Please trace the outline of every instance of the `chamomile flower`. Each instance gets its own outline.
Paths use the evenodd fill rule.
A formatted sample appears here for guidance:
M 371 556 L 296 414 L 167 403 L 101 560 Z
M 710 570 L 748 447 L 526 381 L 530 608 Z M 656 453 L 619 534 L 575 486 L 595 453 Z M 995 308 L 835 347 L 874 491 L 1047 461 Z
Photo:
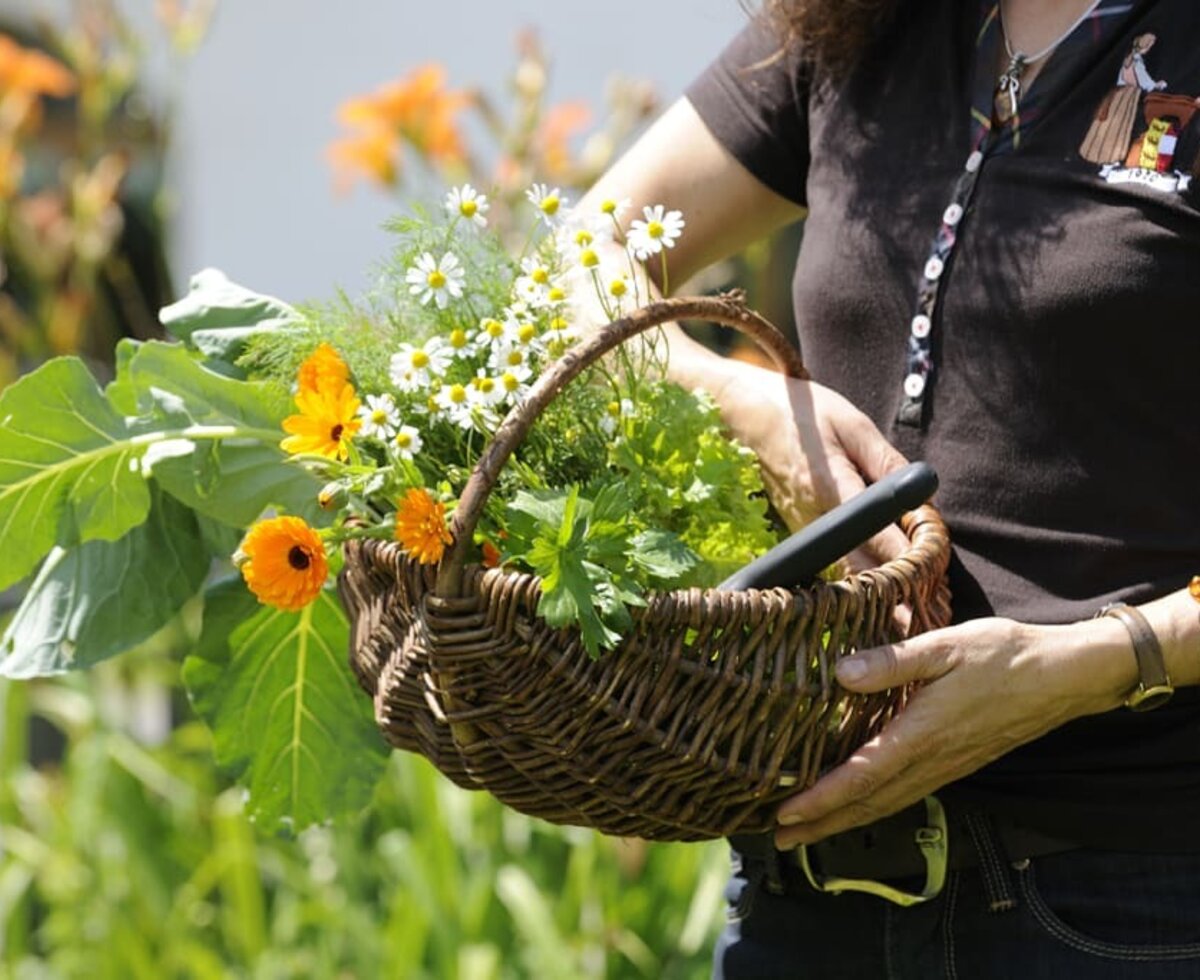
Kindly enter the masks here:
M 607 295 L 619 303 L 631 292 L 632 284 L 628 275 L 622 272 L 617 272 L 609 275 L 604 282 L 604 289 Z
M 411 392 L 429 387 L 434 379 L 444 374 L 453 357 L 452 351 L 441 337 L 432 337 L 419 347 L 408 343 L 402 344 L 399 351 L 391 357 L 389 367 L 390 378 L 398 389 L 405 392 Z
M 523 400 L 529 391 L 528 376 L 522 377 L 512 371 L 503 371 L 497 379 L 504 392 L 504 403 L 509 404 L 515 404 Z
M 478 393 L 483 404 L 487 406 L 494 406 L 503 402 L 506 394 L 504 387 L 496 377 L 490 374 L 483 368 L 479 368 L 471 383 Z
M 505 316 L 505 320 L 493 318 L 484 318 L 480 323 L 479 329 L 474 335 L 472 339 L 478 349 L 482 350 L 495 348 L 507 342 L 510 336 L 509 317 Z
M 456 327 L 448 334 L 446 345 L 455 359 L 469 359 L 477 353 L 477 346 L 473 339 L 466 330 L 460 327 Z
M 632 201 L 628 198 L 620 199 L 606 199 L 601 202 L 600 207 L 600 212 L 605 218 L 619 223 L 627 212 L 632 208 Z
M 361 437 L 386 440 L 392 437 L 401 421 L 399 411 L 391 395 L 385 393 L 380 395 L 367 395 L 365 405 L 360 408 L 359 417 L 362 421 L 360 432 Z
M 497 374 L 511 373 L 523 382 L 527 380 L 533 375 L 532 360 L 532 352 L 517 345 L 508 345 L 495 349 L 489 359 L 488 366 L 491 371 Z
M 474 427 L 473 411 L 480 398 L 471 384 L 444 384 L 434 398 L 439 408 L 453 424 L 465 429 Z
M 635 413 L 634 403 L 628 398 L 611 401 L 606 407 L 605 413 L 599 423 L 600 428 L 606 435 L 611 437 L 616 431 L 619 421 L 623 418 L 632 417 Z
M 569 200 L 562 196 L 559 188 L 555 187 L 551 189 L 544 183 L 534 183 L 526 193 L 526 197 L 538 210 L 543 221 L 550 227 L 554 227 L 560 217 L 560 212 L 565 211 Z
M 461 216 L 479 228 L 485 228 L 488 224 L 486 215 L 490 208 L 487 196 L 479 193 L 468 183 L 459 187 L 455 187 L 448 192 L 445 199 L 445 209 L 452 215 Z
M 417 259 L 414 265 L 407 270 L 406 281 L 409 285 L 411 294 L 419 297 L 420 304 L 425 305 L 433 301 L 439 309 L 445 309 L 451 300 L 462 296 L 465 273 L 457 257 L 451 252 L 445 253 L 439 261 L 429 252 L 424 252 Z
M 423 440 L 418 429 L 410 425 L 401 425 L 396 431 L 391 441 L 391 446 L 396 455 L 405 460 L 411 460 L 423 449 Z
M 675 242 L 680 236 L 685 225 L 681 211 L 676 210 L 666 211 L 662 205 L 643 208 L 644 220 L 636 219 L 631 223 L 627 238 L 628 244 L 638 259 L 643 261 L 667 248 L 673 248 Z

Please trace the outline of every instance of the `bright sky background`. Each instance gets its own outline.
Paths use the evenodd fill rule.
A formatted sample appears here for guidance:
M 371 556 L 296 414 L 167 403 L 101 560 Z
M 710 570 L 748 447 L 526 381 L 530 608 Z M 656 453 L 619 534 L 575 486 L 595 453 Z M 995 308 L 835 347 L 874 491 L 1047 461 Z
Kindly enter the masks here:
M 339 285 L 354 295 L 366 284 L 368 267 L 387 251 L 387 236 L 378 227 L 396 208 L 394 201 L 363 185 L 347 197 L 335 196 L 323 149 L 337 134 L 335 107 L 348 96 L 364 93 L 428 60 L 446 64 L 451 86 L 478 85 L 498 95 L 515 61 L 514 39 L 520 27 L 535 26 L 552 61 L 551 100 L 581 99 L 600 106 L 605 80 L 615 73 L 652 81 L 665 104 L 671 102 L 745 21 L 738 0 L 610 0 L 600 3 L 551 0 L 222 0 L 211 36 L 184 71 L 173 182 L 178 194 L 172 260 L 180 289 L 196 269 L 213 264 L 247 286 L 291 300 L 328 298 Z M 64 0 L 0 0 L 0 12 L 9 16 L 62 8 Z M 131 16 L 149 23 L 152 0 L 116 0 Z

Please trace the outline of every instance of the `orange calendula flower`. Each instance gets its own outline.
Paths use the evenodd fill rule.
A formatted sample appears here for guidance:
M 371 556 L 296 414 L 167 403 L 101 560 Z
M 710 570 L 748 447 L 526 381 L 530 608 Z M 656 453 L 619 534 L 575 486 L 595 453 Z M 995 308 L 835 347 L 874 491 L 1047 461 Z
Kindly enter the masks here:
M 389 129 L 376 126 L 370 126 L 357 134 L 334 141 L 327 149 L 328 158 L 335 171 L 336 186 L 339 193 L 346 193 L 353 185 L 356 178 L 365 175 L 384 187 L 395 187 L 400 177 L 400 144 L 398 135 Z
M 337 391 L 349 382 L 349 368 L 331 344 L 322 342 L 316 349 L 301 365 L 298 371 L 298 391 L 303 392 Z
M 406 552 L 421 564 L 433 564 L 440 560 L 446 548 L 453 540 L 446 525 L 444 505 L 434 500 L 426 490 L 418 488 L 410 488 L 401 502 L 396 515 L 395 536 Z
M 284 420 L 281 427 L 291 435 L 281 441 L 281 448 L 290 453 L 313 453 L 333 459 L 344 459 L 349 456 L 349 441 L 362 425 L 362 421 L 357 415 L 361 403 L 351 385 L 343 384 L 339 389 L 302 390 L 296 395 L 295 402 L 300 411 Z
M 500 563 L 501 554 L 497 547 L 490 541 L 485 539 L 482 543 L 481 547 L 482 555 L 482 563 L 484 567 L 489 569 L 498 567 Z
M 236 557 L 245 582 L 260 602 L 287 611 L 297 611 L 312 602 L 321 592 L 328 574 L 328 564 L 323 544 L 317 532 L 299 517 L 284 516 L 268 519 L 255 524 L 247 533 Z

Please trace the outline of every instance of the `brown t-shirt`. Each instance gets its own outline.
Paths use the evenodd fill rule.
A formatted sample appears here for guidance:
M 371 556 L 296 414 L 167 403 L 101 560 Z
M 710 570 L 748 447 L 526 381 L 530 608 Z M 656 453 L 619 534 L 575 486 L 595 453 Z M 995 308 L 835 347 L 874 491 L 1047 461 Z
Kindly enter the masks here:
M 780 45 L 765 29 L 751 25 L 689 89 L 687 95 L 717 139 L 765 185 L 809 208 L 793 286 L 802 353 L 816 379 L 851 398 L 907 456 L 931 461 L 941 477 L 938 502 L 956 545 L 951 577 L 957 620 L 995 614 L 1037 624 L 1087 619 L 1108 601 L 1143 602 L 1180 588 L 1200 569 L 1200 415 L 1195 410 L 1200 348 L 1200 4 L 1193 0 L 1105 0 L 1049 58 L 1007 123 L 992 108 L 1004 48 L 993 1 L 900 0 L 895 18 L 849 76 L 835 85 L 813 82 L 797 57 L 770 58 Z M 1121 710 L 1073 722 L 1015 751 L 946 792 L 986 804 L 1035 826 L 1109 848 L 1200 850 L 1200 692 L 1188 688 L 1163 708 L 1142 715 Z

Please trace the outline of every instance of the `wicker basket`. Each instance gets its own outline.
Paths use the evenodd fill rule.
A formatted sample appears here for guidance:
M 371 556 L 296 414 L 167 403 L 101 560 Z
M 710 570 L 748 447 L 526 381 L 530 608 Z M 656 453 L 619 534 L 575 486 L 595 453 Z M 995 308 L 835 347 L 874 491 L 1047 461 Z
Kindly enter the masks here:
M 768 829 L 776 803 L 806 786 L 872 736 L 903 705 L 903 690 L 868 696 L 848 694 L 833 681 L 832 663 L 853 650 L 897 638 L 895 607 L 906 603 L 912 610 L 910 634 L 947 624 L 950 598 L 944 579 L 950 549 L 946 529 L 933 507 L 922 506 L 900 522 L 912 545 L 904 555 L 879 568 L 806 589 L 733 592 L 694 589 L 652 594 L 619 647 L 592 660 L 574 630 L 551 628 L 535 615 L 541 583 L 532 575 L 465 564 L 474 528 L 502 466 L 547 404 L 588 365 L 627 338 L 671 319 L 701 318 L 734 327 L 755 338 L 789 374 L 807 377 L 799 358 L 774 329 L 732 296 L 662 301 L 616 322 L 558 360 L 500 427 L 465 488 L 451 526 L 454 542 L 438 567 L 417 565 L 392 542 L 362 540 L 349 543 L 338 585 L 352 622 L 351 663 L 364 690 L 373 697 L 377 722 L 391 746 L 423 754 L 459 786 L 487 790 L 508 806 L 552 822 L 592 827 L 605 833 L 659 840 L 696 840 Z

